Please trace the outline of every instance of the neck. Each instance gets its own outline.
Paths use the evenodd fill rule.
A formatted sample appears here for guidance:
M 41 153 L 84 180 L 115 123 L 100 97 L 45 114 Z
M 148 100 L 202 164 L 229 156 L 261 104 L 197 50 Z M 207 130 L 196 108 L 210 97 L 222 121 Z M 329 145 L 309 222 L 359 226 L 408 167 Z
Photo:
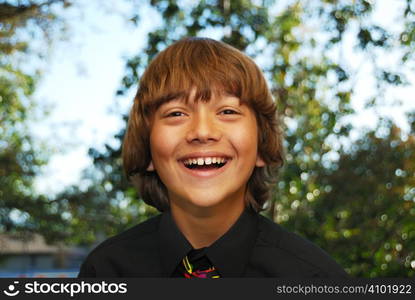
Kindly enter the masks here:
M 173 203 L 170 204 L 172 216 L 179 229 L 190 243 L 195 250 L 203 247 L 207 247 L 214 243 L 218 239 L 230 229 L 230 228 L 237 220 L 242 213 L 245 207 L 244 201 L 239 201 L 227 207 L 203 208 L 198 208 L 190 212 L 182 207 L 178 206 Z

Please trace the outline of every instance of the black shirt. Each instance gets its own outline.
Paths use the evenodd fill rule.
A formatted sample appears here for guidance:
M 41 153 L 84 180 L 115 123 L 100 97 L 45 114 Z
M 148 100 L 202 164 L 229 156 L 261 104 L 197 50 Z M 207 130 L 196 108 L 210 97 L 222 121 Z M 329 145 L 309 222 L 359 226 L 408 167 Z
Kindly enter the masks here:
M 231 228 L 221 237 L 210 246 L 202 249 L 205 256 L 213 265 L 222 277 L 281 277 L 304 278 L 318 277 L 325 278 L 348 278 L 347 273 L 325 252 L 310 242 L 299 236 L 286 230 L 279 225 L 250 209 L 246 209 Z M 88 256 L 82 265 L 78 277 L 176 277 L 183 258 L 195 251 L 176 225 L 170 212 L 164 212 L 118 235 L 108 239 L 95 248 Z

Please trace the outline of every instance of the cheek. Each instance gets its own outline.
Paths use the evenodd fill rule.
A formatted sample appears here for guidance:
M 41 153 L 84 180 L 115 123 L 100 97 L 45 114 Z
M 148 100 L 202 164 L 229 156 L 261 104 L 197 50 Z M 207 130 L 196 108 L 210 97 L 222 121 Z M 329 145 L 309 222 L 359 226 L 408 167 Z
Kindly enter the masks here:
M 236 150 L 242 154 L 251 156 L 256 157 L 258 141 L 257 128 L 255 123 L 249 122 L 245 126 L 241 126 L 232 131 L 230 138 L 236 149 Z
M 153 163 L 156 163 L 163 159 L 171 157 L 173 151 L 176 143 L 175 135 L 169 131 L 167 131 L 163 128 L 158 127 L 154 127 L 150 135 L 150 146 Z

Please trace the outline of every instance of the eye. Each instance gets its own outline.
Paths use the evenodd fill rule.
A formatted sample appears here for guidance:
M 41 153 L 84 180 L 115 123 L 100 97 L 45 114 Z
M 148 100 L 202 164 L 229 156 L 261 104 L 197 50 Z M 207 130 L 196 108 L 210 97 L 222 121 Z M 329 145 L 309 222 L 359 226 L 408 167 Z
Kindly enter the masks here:
M 180 117 L 184 115 L 185 114 L 179 111 L 174 111 L 166 115 L 166 117 Z
M 220 112 L 223 114 L 227 114 L 225 115 L 232 114 L 240 114 L 236 111 L 231 109 L 225 109 Z

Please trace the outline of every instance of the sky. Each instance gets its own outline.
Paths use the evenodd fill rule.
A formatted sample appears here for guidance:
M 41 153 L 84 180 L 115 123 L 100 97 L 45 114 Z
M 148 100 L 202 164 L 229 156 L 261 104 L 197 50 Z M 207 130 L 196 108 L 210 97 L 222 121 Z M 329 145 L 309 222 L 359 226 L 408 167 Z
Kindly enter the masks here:
M 68 38 L 54 43 L 44 68 L 42 79 L 39 83 L 34 97 L 36 102 L 49 105 L 51 112 L 47 117 L 33 125 L 32 132 L 39 141 L 43 140 L 52 148 L 53 154 L 49 162 L 35 182 L 35 188 L 38 192 L 53 195 L 68 185 L 78 183 L 81 175 L 81 171 L 91 165 L 91 161 L 87 154 L 89 147 L 102 148 L 105 143 L 114 143 L 113 135 L 117 133 L 124 124 L 119 115 L 128 111 L 132 103 L 134 91 L 122 97 L 114 97 L 123 76 L 125 67 L 125 57 L 130 57 L 142 49 L 146 40 L 146 33 L 162 23 L 156 12 L 144 5 L 140 7 L 143 17 L 138 27 L 133 26 L 123 18 L 133 8 L 120 1 L 93 1 L 82 1 L 82 9 L 66 9 L 63 14 L 68 26 Z M 367 75 L 371 71 L 362 67 L 359 73 L 359 81 L 356 87 L 357 92 L 352 104 L 360 112 L 350 120 L 357 126 L 373 128 L 380 114 L 392 117 L 405 130 L 404 112 L 415 107 L 411 98 L 414 87 L 394 89 L 389 90 L 390 97 L 403 99 L 403 107 L 386 107 L 376 111 L 364 111 L 362 105 L 364 99 L 374 92 L 372 83 Z M 375 18 L 390 28 L 400 28 L 393 16 L 393 12 L 397 7 L 391 5 L 392 1 L 380 0 Z M 366 58 L 354 55 L 352 47 L 346 50 L 346 59 L 352 64 L 358 64 Z M 393 64 L 394 55 L 385 58 L 386 62 Z M 409 74 L 410 83 L 415 84 L 415 74 Z M 104 2 L 107 6 L 103 7 Z
M 35 136 L 46 141 L 47 145 L 53 149 L 53 154 L 47 166 L 41 170 L 43 174 L 36 179 L 35 188 L 40 193 L 52 194 L 62 190 L 66 185 L 75 184 L 79 181 L 81 171 L 90 165 L 91 161 L 87 154 L 89 147 L 102 148 L 105 143 L 111 143 L 114 134 L 118 132 L 123 124 L 119 112 L 127 112 L 133 96 L 132 94 L 122 97 L 115 97 L 116 90 L 119 88 L 125 65 L 124 57 L 131 56 L 142 48 L 146 32 L 157 24 L 157 15 L 152 15 L 151 9 L 142 13 L 154 21 L 145 23 L 137 29 L 121 17 L 129 7 L 117 6 L 114 13 L 107 8 L 99 7 L 98 1 L 84 1 L 82 5 L 82 17 L 78 13 L 79 9 L 75 8 L 63 11 L 69 27 L 68 31 L 69 40 L 65 40 L 56 42 L 47 61 L 47 66 L 34 96 L 36 102 L 51 105 L 49 116 L 42 121 L 35 124 L 33 131 Z

